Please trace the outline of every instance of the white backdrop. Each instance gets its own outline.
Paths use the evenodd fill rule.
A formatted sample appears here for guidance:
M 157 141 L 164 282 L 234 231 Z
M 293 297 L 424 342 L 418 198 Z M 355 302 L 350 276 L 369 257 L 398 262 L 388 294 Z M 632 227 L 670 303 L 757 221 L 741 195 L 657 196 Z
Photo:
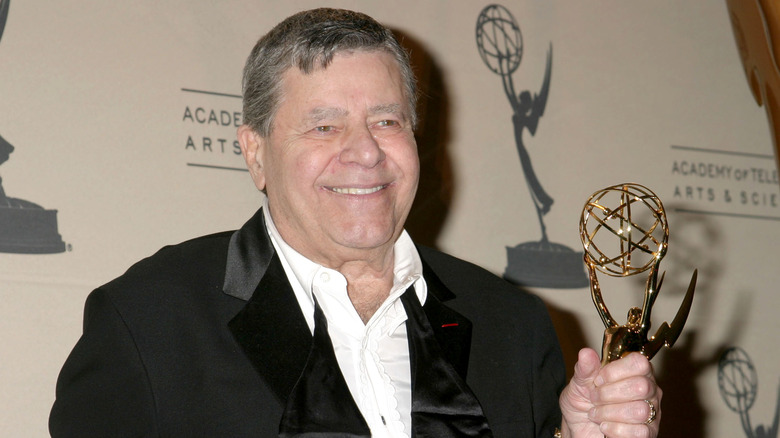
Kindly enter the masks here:
M 416 238 L 503 275 L 507 265 L 507 247 L 540 239 L 539 223 L 517 153 L 510 106 L 498 76 L 490 71 L 479 56 L 474 34 L 478 15 L 489 2 L 397 0 L 391 4 L 360 1 L 137 1 L 133 2 L 13 0 L 0 42 L 0 135 L 16 148 L 0 169 L 5 194 L 57 211 L 58 229 L 67 251 L 53 254 L 0 253 L 0 436 L 44 436 L 57 373 L 80 333 L 83 302 L 90 290 L 122 273 L 130 264 L 163 246 L 200 235 L 239 227 L 261 203 L 233 143 L 240 110 L 240 76 L 244 61 L 256 39 L 283 18 L 299 10 L 321 4 L 362 10 L 397 30 L 411 48 L 426 92 L 420 145 L 425 173 L 417 213 L 410 228 Z M 671 230 L 670 252 L 661 267 L 669 272 L 655 311 L 656 325 L 673 317 L 694 267 L 700 269 L 697 295 L 686 331 L 675 350 L 661 353 L 655 361 L 665 391 L 663 436 L 731 438 L 748 434 L 719 391 L 718 360 L 725 349 L 738 346 L 750 357 L 758 379 L 756 402 L 745 412 L 753 426 L 770 425 L 778 408 L 780 352 L 776 342 L 779 274 L 775 255 L 780 217 L 780 193 L 766 118 L 747 89 L 724 2 L 541 1 L 509 0 L 500 3 L 512 14 L 524 37 L 522 59 L 512 78 L 516 91 L 540 92 L 545 74 L 547 51 L 553 46 L 549 95 L 535 135 L 525 131 L 523 141 L 542 185 L 555 202 L 544 220 L 550 240 L 574 249 L 580 247 L 577 224 L 582 206 L 592 192 L 612 184 L 634 181 L 651 187 L 666 204 Z M 534 287 L 550 306 L 570 365 L 579 346 L 600 346 L 602 327 L 585 288 L 558 289 Z M 608 307 L 620 318 L 644 287 L 639 278 L 606 283 Z

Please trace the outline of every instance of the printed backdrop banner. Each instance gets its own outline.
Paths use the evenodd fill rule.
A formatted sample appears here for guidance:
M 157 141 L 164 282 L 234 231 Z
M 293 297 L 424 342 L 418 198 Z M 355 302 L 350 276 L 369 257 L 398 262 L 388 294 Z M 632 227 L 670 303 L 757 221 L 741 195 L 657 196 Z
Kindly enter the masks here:
M 262 202 L 246 171 L 234 136 L 241 119 L 240 78 L 244 60 L 257 39 L 283 18 L 299 10 L 323 4 L 362 10 L 394 28 L 411 51 L 424 94 L 418 138 L 423 172 L 419 194 L 407 228 L 417 240 L 479 264 L 542 296 L 549 305 L 571 370 L 579 347 L 600 347 L 603 326 L 590 300 L 577 229 L 584 203 L 595 190 L 631 181 L 650 187 L 664 202 L 670 228 L 670 249 L 660 268 L 668 273 L 654 311 L 655 326 L 674 317 L 694 268 L 699 268 L 699 283 L 686 330 L 674 349 L 661 352 L 654 362 L 664 392 L 662 436 L 729 438 L 762 436 L 776 438 L 780 373 L 777 259 L 780 189 L 765 111 L 756 105 L 745 78 L 725 1 L 590 2 L 510 0 L 497 4 L 473 1 L 262 1 L 258 0 L 135 2 L 0 0 L 0 362 L 0 436 L 44 436 L 57 373 L 80 333 L 84 299 L 92 289 L 122 273 L 129 265 L 166 245 L 204 234 L 238 228 Z M 606 279 L 602 284 L 607 305 L 621 323 L 628 308 L 642 301 L 643 277 Z

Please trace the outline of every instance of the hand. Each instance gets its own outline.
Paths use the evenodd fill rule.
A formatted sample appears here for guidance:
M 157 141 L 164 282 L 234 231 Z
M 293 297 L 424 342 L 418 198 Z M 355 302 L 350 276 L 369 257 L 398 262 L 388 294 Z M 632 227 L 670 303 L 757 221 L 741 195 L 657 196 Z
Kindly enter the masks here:
M 660 406 L 662 391 L 656 384 L 651 365 L 645 357 L 636 352 L 602 367 L 597 353 L 591 349 L 584 349 L 579 352 L 573 378 L 563 391 L 559 401 L 563 417 L 562 428 L 562 436 L 566 438 L 615 438 L 622 437 L 655 438 L 658 433 L 661 414 Z M 649 424 L 645 424 L 651 415 L 651 406 L 645 400 L 651 402 L 656 411 L 655 419 Z

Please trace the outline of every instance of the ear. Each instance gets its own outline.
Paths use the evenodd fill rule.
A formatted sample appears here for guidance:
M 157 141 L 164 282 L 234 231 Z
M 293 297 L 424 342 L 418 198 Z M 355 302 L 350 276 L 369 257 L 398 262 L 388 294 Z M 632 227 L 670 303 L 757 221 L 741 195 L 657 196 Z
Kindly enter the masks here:
M 249 172 L 258 189 L 262 191 L 265 189 L 265 174 L 263 166 L 263 156 L 267 140 L 254 131 L 249 125 L 242 125 L 238 128 L 237 135 L 238 141 Z

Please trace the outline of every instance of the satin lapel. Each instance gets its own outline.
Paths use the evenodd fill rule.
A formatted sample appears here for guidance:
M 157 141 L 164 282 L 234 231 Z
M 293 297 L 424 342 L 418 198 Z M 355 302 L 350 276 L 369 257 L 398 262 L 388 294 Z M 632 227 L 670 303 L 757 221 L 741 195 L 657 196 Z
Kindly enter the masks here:
M 279 400 L 284 404 L 301 373 L 305 365 L 311 345 L 312 337 L 277 255 L 275 253 L 266 272 L 251 299 L 244 308 L 229 324 L 231 332 L 257 370 L 272 389 Z
M 223 290 L 227 294 L 249 302 L 229 323 L 229 329 L 249 359 L 283 405 L 286 401 L 305 364 L 312 341 L 312 337 L 279 259 L 267 234 L 262 211 L 258 212 L 240 229 L 231 238 Z
M 428 290 L 428 294 L 423 309 L 431 325 L 444 356 L 465 381 L 467 375 L 472 333 L 472 325 L 471 321 L 459 313 L 446 306 L 443 302 L 455 298 L 454 294 L 450 291 L 432 270 L 428 264 L 423 261 L 423 270 Z

